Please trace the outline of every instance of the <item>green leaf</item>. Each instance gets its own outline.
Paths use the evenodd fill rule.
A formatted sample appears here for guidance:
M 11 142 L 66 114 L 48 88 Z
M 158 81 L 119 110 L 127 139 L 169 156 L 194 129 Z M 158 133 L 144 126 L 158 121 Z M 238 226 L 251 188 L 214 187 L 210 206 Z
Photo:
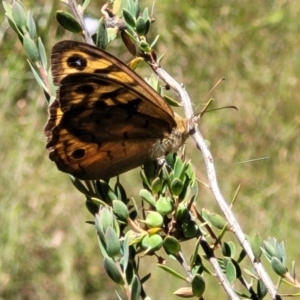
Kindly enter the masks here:
M 282 277 L 285 277 L 286 272 L 287 274 L 287 269 L 285 265 L 276 257 L 272 257 L 271 262 L 272 269 L 273 269 L 276 274 Z
M 30 11 L 29 10 L 27 14 L 27 18 L 26 22 L 29 34 L 32 39 L 36 38 L 36 27 L 35 22 L 32 15 Z
M 183 184 L 181 180 L 177 178 L 176 178 L 172 180 L 171 185 L 171 190 L 172 194 L 176 196 L 180 195 L 181 191 L 182 193 L 183 188 Z
M 27 20 L 27 16 L 25 6 L 21 3 L 23 2 L 15 1 L 14 1 L 12 5 L 12 17 L 15 24 L 21 31 L 23 33 L 27 32 L 26 27 Z
M 152 206 L 155 207 L 156 203 L 154 196 L 147 190 L 145 189 L 141 189 L 143 190 L 140 190 L 139 196 L 148 203 Z
M 130 252 L 129 249 L 129 242 L 128 235 L 125 235 L 125 238 L 123 240 L 121 244 L 122 246 L 123 258 L 122 256 L 123 262 L 123 271 L 126 272 L 129 261 Z M 126 277 L 127 279 L 127 276 Z
M 129 216 L 129 212 L 127 207 L 122 201 L 118 200 L 113 200 L 113 210 L 116 216 L 120 219 L 124 221 L 126 221 L 127 220 Z
M 205 282 L 203 278 L 200 274 L 196 274 L 193 279 L 191 285 L 192 285 L 192 289 L 193 295 L 197 297 L 201 297 L 203 294 L 205 290 Z
M 269 261 L 271 261 L 271 259 L 274 255 L 275 257 L 275 250 L 274 246 L 270 243 L 266 241 L 264 241 L 263 244 L 264 248 L 262 249 L 266 250 L 264 252 Z
M 151 186 L 151 190 L 152 190 L 154 194 L 156 194 L 161 190 L 162 184 L 161 179 L 159 177 L 155 178 L 152 182 Z
M 144 36 L 147 32 L 147 28 L 145 20 L 141 17 L 138 17 L 137 21 L 136 22 L 136 31 L 139 36 Z
M 206 220 L 210 223 L 215 227 L 219 229 L 224 229 L 226 227 L 227 230 L 229 227 L 228 222 L 223 217 L 218 214 L 214 213 L 209 212 L 211 211 L 205 210 L 206 214 L 206 217 L 203 216 L 205 219 Z M 202 213 L 204 212 L 204 208 L 202 211 Z
M 39 74 L 37 72 L 29 59 L 27 60 L 28 62 L 30 67 L 35 79 L 39 85 L 43 88 L 44 91 L 47 91 L 47 89 Z
M 26 54 L 31 62 L 35 63 L 39 61 L 40 59 L 38 49 L 35 43 L 30 37 L 28 33 L 27 32 L 24 36 L 23 41 L 23 46 L 26 53 Z
M 121 200 L 122 202 L 126 204 L 128 203 L 128 199 L 126 193 L 126 192 L 123 186 L 119 181 L 118 179 L 117 181 L 114 188 L 115 193 L 117 197 L 117 199 Z
M 259 235 L 257 233 L 253 236 L 249 236 L 248 239 L 249 242 L 252 249 L 254 255 L 256 259 L 260 259 L 260 258 L 262 254 L 261 245 L 262 245 L 262 241 Z
M 158 267 L 164 270 L 175 277 L 184 281 L 187 282 L 187 279 L 183 276 L 174 270 L 169 267 L 165 265 L 159 264 L 157 264 Z
M 181 202 L 178 206 L 176 213 L 176 219 L 180 221 L 184 220 L 189 218 L 189 211 L 187 207 L 186 208 L 186 204 L 182 203 Z
M 40 37 L 38 39 L 38 49 L 40 56 L 41 62 L 44 69 L 45 71 L 47 68 L 47 57 L 46 52 L 44 46 Z
M 111 258 L 107 257 L 105 257 L 104 260 L 104 267 L 106 271 L 106 272 L 111 279 L 115 282 L 120 285 L 124 285 L 124 280 L 122 276 L 119 271 L 114 262 Z
M 106 251 L 109 257 L 113 258 L 118 255 L 119 255 L 120 251 L 120 243 L 119 238 L 117 234 L 113 229 L 111 226 L 109 226 L 106 231 L 105 233 Z
M 134 28 L 136 23 L 135 19 L 128 10 L 124 8 L 123 11 L 123 16 L 126 23 L 130 26 Z
M 101 49 L 105 50 L 108 44 L 108 37 L 106 28 L 104 19 L 101 19 L 98 24 L 96 39 L 96 46 L 100 48 Z
M 118 199 L 117 195 L 116 195 L 112 189 L 106 181 L 101 180 L 99 181 L 100 183 L 101 191 L 103 194 L 106 201 L 112 202 L 114 200 Z
M 89 191 L 88 190 L 80 180 L 75 177 L 71 175 L 70 176 L 71 181 L 78 191 L 79 191 L 85 195 L 89 195 Z
M 228 243 L 227 242 L 223 242 L 222 247 L 222 254 L 227 257 L 231 257 L 231 249 Z
M 236 280 L 237 276 L 236 271 L 236 269 L 231 259 L 224 259 L 224 262 L 228 262 L 225 264 L 225 268 L 226 276 L 230 284 L 233 285 Z
M 263 299 L 267 294 L 268 290 L 266 288 L 264 284 L 261 280 L 258 280 L 257 283 L 257 294 L 259 299 Z
M 90 0 L 84 0 L 84 1 L 81 7 L 82 8 L 82 12 L 83 11 L 87 8 L 90 3 Z
M 74 16 L 67 12 L 60 10 L 59 9 L 56 13 L 56 18 L 59 24 L 65 29 L 71 32 L 75 33 L 79 33 L 83 31 L 81 26 L 78 22 L 74 17 Z
M 131 298 L 129 299 L 133 300 L 137 300 L 140 299 L 141 293 L 141 284 L 139 278 L 135 275 L 132 281 L 131 288 Z
M 150 47 L 153 48 L 157 42 L 159 38 L 159 35 L 157 35 L 151 44 Z

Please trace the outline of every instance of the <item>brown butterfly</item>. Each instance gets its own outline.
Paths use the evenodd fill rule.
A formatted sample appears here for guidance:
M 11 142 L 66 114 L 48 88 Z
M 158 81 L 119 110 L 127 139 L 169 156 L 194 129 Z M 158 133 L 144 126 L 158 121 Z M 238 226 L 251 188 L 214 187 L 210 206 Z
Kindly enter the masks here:
M 51 67 L 55 85 L 59 86 L 56 99 L 49 107 L 49 118 L 45 128 L 45 132 L 50 159 L 55 162 L 59 170 L 71 174 L 77 178 L 86 180 L 99 179 L 108 179 L 141 165 L 148 161 L 160 158 L 171 152 L 176 152 L 183 144 L 189 135 L 188 121 L 175 114 L 161 96 L 130 68 L 108 53 L 93 46 L 75 41 L 62 41 L 54 46 L 51 56 Z

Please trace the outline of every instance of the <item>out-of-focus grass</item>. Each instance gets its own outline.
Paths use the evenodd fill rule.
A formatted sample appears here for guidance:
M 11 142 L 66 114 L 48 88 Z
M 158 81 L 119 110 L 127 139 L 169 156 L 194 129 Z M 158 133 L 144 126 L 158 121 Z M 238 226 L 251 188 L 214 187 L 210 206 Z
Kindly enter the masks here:
M 222 191 L 229 201 L 238 185 L 242 184 L 238 199 L 233 209 L 246 233 L 257 232 L 264 238 L 271 235 L 284 240 L 288 250 L 288 261 L 300 259 L 297 242 L 300 214 L 297 205 L 300 194 L 299 179 L 300 143 L 298 138 L 300 119 L 299 112 L 300 100 L 299 96 L 300 50 L 298 39 L 300 32 L 300 1 L 264 1 L 257 5 L 247 1 L 192 1 L 166 0 L 156 3 L 155 13 L 156 21 L 154 25 L 161 36 L 157 49 L 160 54 L 165 53 L 163 65 L 176 79 L 184 84 L 198 110 L 212 96 L 215 100 L 213 107 L 232 105 L 238 106 L 239 112 L 228 109 L 206 114 L 200 122 L 200 127 L 206 139 L 210 141 Z M 4 24 L 3 9 L 1 8 L 0 44 L 1 50 L 0 62 L 1 68 L 0 93 L 1 97 L 0 126 L 1 149 L 0 154 L 1 167 L 0 182 L 1 203 L 0 216 L 1 223 L 0 238 L 0 299 L 86 299 L 115 299 L 114 286 L 101 272 L 101 262 L 94 229 L 83 221 L 92 219 L 84 207 L 84 199 L 72 186 L 67 176 L 59 172 L 48 159 L 42 130 L 47 119 L 46 108 L 41 90 L 35 82 L 26 63 L 22 48 L 14 33 Z M 46 21 L 52 9 L 51 2 L 35 1 L 33 5 L 27 2 L 27 7 L 32 9 L 39 24 L 42 37 L 49 49 L 57 40 L 55 22 Z M 205 174 L 199 153 L 193 149 L 193 142 L 188 142 L 188 150 L 200 179 L 205 180 Z M 199 206 L 216 211 L 216 206 L 208 191 L 200 186 Z M 210 94 L 206 94 L 221 77 L 227 78 Z M 133 184 L 130 175 L 124 175 L 120 178 L 132 188 Z M 161 280 L 147 290 L 159 290 L 162 286 Z M 240 162 L 264 157 L 269 158 L 245 163 Z M 157 276 L 168 276 L 158 269 Z M 142 6 L 151 1 L 140 1 Z M 168 287 L 169 278 L 162 288 Z M 139 192 L 132 189 L 134 196 Z

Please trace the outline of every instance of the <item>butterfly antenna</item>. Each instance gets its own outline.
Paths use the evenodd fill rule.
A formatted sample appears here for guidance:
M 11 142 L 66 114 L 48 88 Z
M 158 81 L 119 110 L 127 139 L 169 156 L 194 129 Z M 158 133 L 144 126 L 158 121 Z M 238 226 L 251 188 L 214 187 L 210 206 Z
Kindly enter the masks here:
M 200 117 L 205 113 L 210 105 L 213 101 L 212 97 L 211 99 L 209 99 L 207 103 L 206 103 L 204 107 L 198 115 L 200 115 Z M 220 78 L 210 90 L 205 96 L 205 98 L 209 96 L 212 92 L 221 82 L 225 80 L 225 78 Z M 199 104 L 196 108 L 196 111 L 199 107 Z
M 210 95 L 215 88 L 223 81 L 225 81 L 225 78 L 222 78 L 217 81 L 217 82 L 211 89 L 207 94 L 206 96 Z

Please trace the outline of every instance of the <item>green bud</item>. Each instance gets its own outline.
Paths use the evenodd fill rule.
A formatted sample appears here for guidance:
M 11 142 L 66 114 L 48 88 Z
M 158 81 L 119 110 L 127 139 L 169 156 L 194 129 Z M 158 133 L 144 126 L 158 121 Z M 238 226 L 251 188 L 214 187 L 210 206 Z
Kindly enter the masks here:
M 198 232 L 198 226 L 196 222 L 192 220 L 186 220 L 188 221 L 184 221 L 182 225 L 182 228 L 184 236 L 188 238 L 192 238 L 196 236 Z
M 163 245 L 163 241 L 162 237 L 158 234 L 153 234 L 151 235 L 146 235 L 143 239 L 141 243 L 142 248 L 147 250 L 147 252 L 151 251 L 155 251 L 159 250 L 162 246 Z
M 163 245 L 165 249 L 168 254 L 176 254 L 181 250 L 181 246 L 178 240 L 175 238 L 171 236 L 167 236 L 164 240 L 164 241 Z
M 185 204 L 181 203 L 178 206 L 176 213 L 176 219 L 180 221 L 187 219 L 189 216 L 189 211 Z
M 174 206 L 174 204 L 171 198 L 169 197 L 160 197 L 157 201 L 155 207 L 158 213 L 162 215 L 162 216 L 170 214 L 173 210 Z
M 163 222 L 163 217 L 157 212 L 150 212 L 147 216 L 146 221 L 145 221 L 148 227 L 151 228 L 158 228 L 162 226 Z

